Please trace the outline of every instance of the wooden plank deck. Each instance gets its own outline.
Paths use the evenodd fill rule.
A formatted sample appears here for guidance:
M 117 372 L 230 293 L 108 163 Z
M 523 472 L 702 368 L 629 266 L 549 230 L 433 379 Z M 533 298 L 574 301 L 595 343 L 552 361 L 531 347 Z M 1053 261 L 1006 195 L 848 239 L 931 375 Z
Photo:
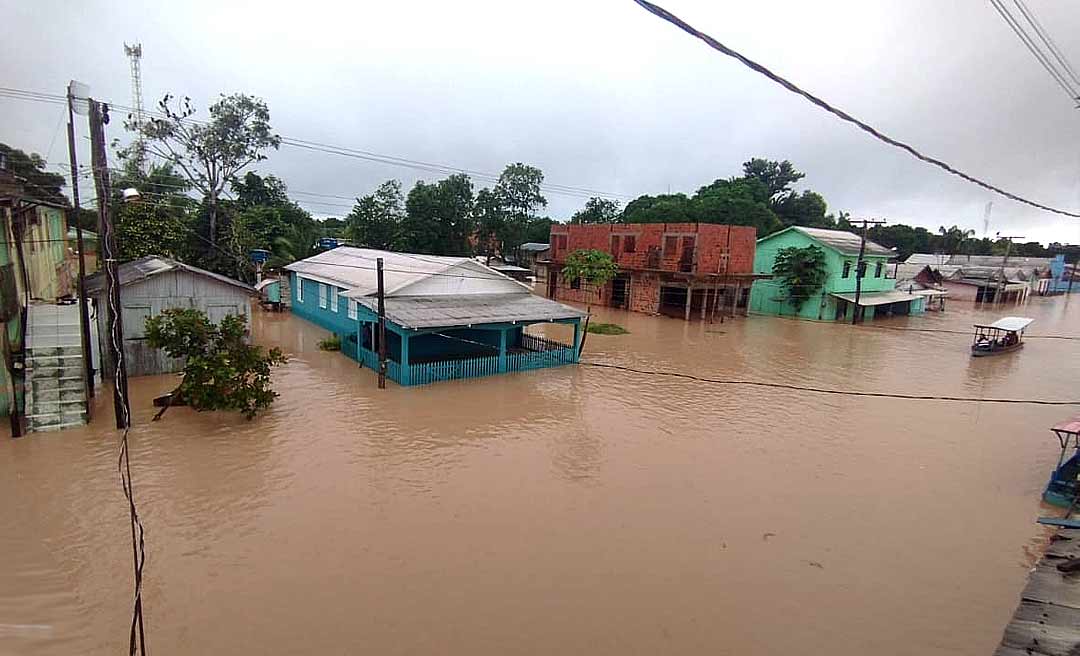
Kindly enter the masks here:
M 1021 601 L 1011 621 L 1006 627 L 1002 641 L 994 656 L 1075 656 L 1080 653 L 1080 572 L 1063 573 L 1056 569 L 1058 565 L 1070 559 L 1080 558 L 1080 529 L 1061 528 L 1055 535 L 1045 554 L 1029 575 L 1028 583 L 1021 595 Z

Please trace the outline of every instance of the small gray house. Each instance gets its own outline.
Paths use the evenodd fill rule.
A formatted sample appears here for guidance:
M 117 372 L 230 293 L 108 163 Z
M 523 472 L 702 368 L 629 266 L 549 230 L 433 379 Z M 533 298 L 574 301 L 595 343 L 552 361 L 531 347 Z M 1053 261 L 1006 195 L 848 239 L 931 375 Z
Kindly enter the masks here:
M 124 351 L 129 376 L 150 375 L 177 372 L 183 367 L 183 361 L 166 357 L 165 352 L 146 346 L 144 334 L 145 321 L 167 309 L 178 308 L 195 308 L 203 311 L 215 323 L 228 314 L 243 315 L 251 321 L 251 298 L 258 295 L 253 287 L 242 282 L 161 256 L 148 256 L 118 265 L 124 334 Z M 109 335 L 103 271 L 87 278 L 87 294 L 93 299 L 103 361 L 104 375 L 111 378 L 114 365 L 110 360 L 106 341 Z

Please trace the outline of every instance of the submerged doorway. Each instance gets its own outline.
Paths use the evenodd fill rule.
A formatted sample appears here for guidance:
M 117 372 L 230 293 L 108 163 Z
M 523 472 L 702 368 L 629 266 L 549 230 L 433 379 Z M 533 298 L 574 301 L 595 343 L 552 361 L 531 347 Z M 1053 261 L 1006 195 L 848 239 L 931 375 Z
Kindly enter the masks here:
M 629 301 L 629 280 L 627 276 L 619 275 L 612 280 L 612 290 L 610 303 L 611 307 L 628 309 Z

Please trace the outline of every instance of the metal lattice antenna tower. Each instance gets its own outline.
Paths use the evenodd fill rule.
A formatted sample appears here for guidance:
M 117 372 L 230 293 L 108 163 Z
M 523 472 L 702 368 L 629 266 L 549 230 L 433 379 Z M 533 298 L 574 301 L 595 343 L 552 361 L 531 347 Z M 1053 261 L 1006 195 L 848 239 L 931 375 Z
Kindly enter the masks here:
M 133 121 L 136 128 L 135 161 L 139 170 L 145 173 L 146 155 L 145 146 L 141 130 L 144 118 L 144 112 L 141 79 L 141 65 L 142 47 L 140 42 L 130 46 L 125 41 L 124 50 L 130 61 L 132 96 L 132 105 L 134 109 Z

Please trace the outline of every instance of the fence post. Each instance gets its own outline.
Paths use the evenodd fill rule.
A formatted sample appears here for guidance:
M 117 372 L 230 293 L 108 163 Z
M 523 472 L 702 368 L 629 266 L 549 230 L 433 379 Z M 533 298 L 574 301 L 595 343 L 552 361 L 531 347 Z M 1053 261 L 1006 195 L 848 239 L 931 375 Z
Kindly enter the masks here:
M 500 342 L 498 360 L 498 373 L 505 373 L 507 370 L 507 346 L 506 329 L 502 329 L 500 332 Z

